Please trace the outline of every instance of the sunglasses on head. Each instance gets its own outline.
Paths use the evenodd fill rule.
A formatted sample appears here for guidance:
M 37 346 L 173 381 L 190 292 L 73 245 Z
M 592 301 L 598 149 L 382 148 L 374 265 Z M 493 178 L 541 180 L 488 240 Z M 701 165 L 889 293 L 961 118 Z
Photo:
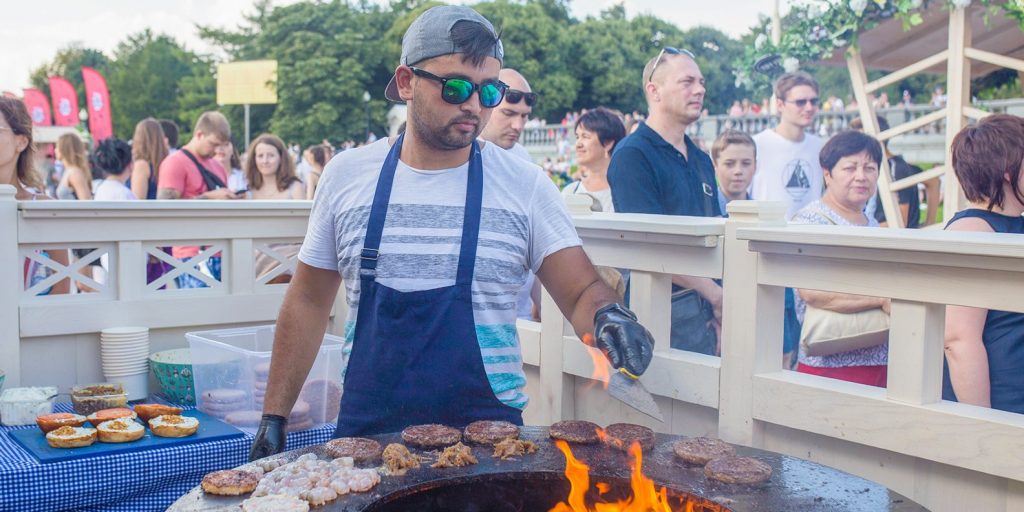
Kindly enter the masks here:
M 662 60 L 665 54 L 676 55 L 685 55 L 695 60 L 695 55 L 690 51 L 686 49 L 679 49 L 672 47 L 663 47 L 655 60 L 650 73 L 646 81 L 650 82 L 652 79 L 655 71 Z
M 538 97 L 536 93 L 519 91 L 520 90 L 510 89 L 506 92 L 505 99 L 512 104 L 518 104 L 521 100 L 524 101 L 527 106 L 532 107 L 535 103 Z
M 814 98 L 801 99 L 790 101 L 786 101 L 795 105 L 799 108 L 804 108 L 808 103 L 812 106 L 818 107 L 820 101 L 818 97 L 812 97 Z
M 440 77 L 422 69 L 410 66 L 414 75 L 440 83 L 442 100 L 455 105 L 464 103 L 470 99 L 475 91 L 479 92 L 480 105 L 485 108 L 494 108 L 500 104 L 508 89 L 508 85 L 498 80 L 490 80 L 477 84 L 462 78 L 450 78 Z

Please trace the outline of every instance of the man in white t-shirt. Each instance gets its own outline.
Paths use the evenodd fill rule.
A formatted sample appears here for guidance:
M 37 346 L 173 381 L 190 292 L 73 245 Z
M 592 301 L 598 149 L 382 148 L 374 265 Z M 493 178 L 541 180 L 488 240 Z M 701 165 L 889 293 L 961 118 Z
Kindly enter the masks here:
M 410 26 L 403 39 L 401 62 L 384 94 L 389 100 L 408 102 L 408 124 L 405 134 L 345 152 L 331 160 L 319 185 L 299 260 L 278 317 L 262 420 L 249 457 L 254 460 L 283 450 L 287 420 L 317 353 L 339 286 L 344 282 L 349 315 L 346 323 L 344 389 L 335 437 L 400 431 L 408 425 L 437 423 L 459 427 L 477 420 L 502 420 L 521 424 L 526 401 L 522 356 L 515 327 L 515 297 L 530 270 L 537 275 L 581 337 L 593 333 L 594 345 L 606 354 L 614 367 L 636 374 L 643 373 L 653 356 L 653 339 L 601 279 L 581 247 L 572 222 L 555 186 L 537 167 L 477 137 L 506 91 L 498 75 L 504 51 L 492 24 L 469 7 L 444 5 L 425 10 Z
M 766 130 L 753 137 L 756 146 L 757 166 L 751 188 L 751 197 L 756 200 L 782 201 L 787 205 L 786 220 L 790 219 L 805 206 L 821 197 L 823 189 L 823 175 L 819 155 L 825 141 L 808 131 L 812 126 L 820 104 L 818 83 L 812 76 L 804 72 L 798 71 L 784 74 L 774 82 L 774 90 L 779 117 L 779 123 L 775 128 Z M 788 369 L 793 365 L 798 347 L 801 326 L 795 310 L 795 296 L 792 288 L 787 288 L 785 295 L 783 357 L 783 366 Z
M 752 182 L 751 195 L 754 200 L 783 201 L 787 206 L 786 218 L 790 219 L 804 206 L 821 197 L 823 185 L 823 177 L 818 155 L 825 142 L 821 138 L 807 131 L 812 126 L 819 107 L 818 84 L 808 73 L 798 71 L 785 74 L 775 81 L 774 88 L 779 116 L 779 124 L 774 128 L 765 130 L 754 136 L 757 158 L 757 168 Z
M 499 71 L 499 79 L 509 87 L 501 104 L 493 111 L 490 119 L 481 132 L 480 137 L 532 163 L 532 158 L 526 149 L 518 142 L 532 111 L 533 106 L 537 99 L 537 94 L 533 93 L 526 79 L 516 70 L 509 68 L 504 68 Z

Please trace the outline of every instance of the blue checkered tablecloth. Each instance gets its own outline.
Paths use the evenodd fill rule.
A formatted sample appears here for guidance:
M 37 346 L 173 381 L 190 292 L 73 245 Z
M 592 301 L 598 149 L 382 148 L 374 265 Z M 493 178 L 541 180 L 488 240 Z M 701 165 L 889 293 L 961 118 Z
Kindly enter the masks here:
M 0 511 L 59 511 L 66 510 L 89 511 L 162 511 L 198 484 L 204 475 L 212 471 L 234 467 L 245 463 L 253 438 L 251 434 L 226 440 L 209 441 L 136 452 L 99 456 L 42 465 L 7 434 L 11 431 L 24 428 L 38 428 L 33 425 L 25 427 L 0 427 Z M 287 446 L 289 450 L 326 442 L 334 432 L 334 425 L 325 425 L 318 428 L 287 434 Z M 54 408 L 56 412 L 71 412 L 71 404 L 57 403 Z

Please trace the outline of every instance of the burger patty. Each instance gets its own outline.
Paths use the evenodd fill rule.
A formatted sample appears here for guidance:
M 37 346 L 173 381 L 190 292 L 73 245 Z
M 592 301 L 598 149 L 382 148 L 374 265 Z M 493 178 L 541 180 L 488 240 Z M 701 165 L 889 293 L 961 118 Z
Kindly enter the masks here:
M 639 442 L 642 450 L 648 450 L 653 447 L 655 435 L 652 429 L 639 425 L 624 423 L 616 423 L 608 426 L 605 430 L 606 436 L 602 441 L 607 445 L 624 451 L 628 451 L 633 442 Z
M 772 470 L 769 465 L 759 460 L 747 457 L 730 456 L 714 459 L 705 466 L 704 473 L 707 478 L 727 483 L 740 484 L 753 484 L 767 481 L 771 476 Z
M 427 424 L 411 426 L 404 429 L 401 434 L 403 441 L 407 444 L 422 448 L 438 448 L 453 445 L 461 441 L 461 432 L 457 429 L 448 426 L 437 424 Z
M 497 421 L 483 420 L 471 423 L 465 428 L 464 435 L 465 439 L 473 443 L 494 445 L 506 439 L 517 439 L 519 435 L 519 428 L 515 425 L 506 421 Z
M 564 420 L 551 425 L 549 429 L 549 434 L 551 438 L 557 439 L 572 443 L 583 444 L 593 444 L 599 441 L 597 431 L 600 427 L 592 422 L 579 420 Z
M 703 437 L 691 438 L 681 440 L 673 444 L 672 449 L 676 456 L 689 463 L 699 465 L 704 465 L 713 459 L 735 455 L 735 450 L 733 446 L 721 440 Z
M 325 445 L 327 453 L 334 458 L 343 457 L 351 457 L 355 462 L 360 464 L 374 461 L 379 458 L 382 452 L 382 446 L 376 441 L 371 439 L 355 437 L 344 437 L 328 441 Z
M 256 487 L 260 479 L 256 474 L 245 471 L 233 470 L 223 470 L 210 473 L 204 476 L 201 482 L 201 487 L 206 493 L 220 495 L 231 496 L 235 496 L 252 492 Z

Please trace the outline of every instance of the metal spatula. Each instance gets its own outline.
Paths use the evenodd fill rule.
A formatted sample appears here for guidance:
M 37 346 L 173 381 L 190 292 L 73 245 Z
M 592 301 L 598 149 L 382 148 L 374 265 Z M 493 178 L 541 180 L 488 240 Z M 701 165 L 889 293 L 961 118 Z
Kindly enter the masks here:
M 610 395 L 638 411 L 663 422 L 663 417 L 657 404 L 650 393 L 639 380 L 637 376 L 631 375 L 625 368 L 621 368 L 611 374 L 609 382 L 608 391 Z

